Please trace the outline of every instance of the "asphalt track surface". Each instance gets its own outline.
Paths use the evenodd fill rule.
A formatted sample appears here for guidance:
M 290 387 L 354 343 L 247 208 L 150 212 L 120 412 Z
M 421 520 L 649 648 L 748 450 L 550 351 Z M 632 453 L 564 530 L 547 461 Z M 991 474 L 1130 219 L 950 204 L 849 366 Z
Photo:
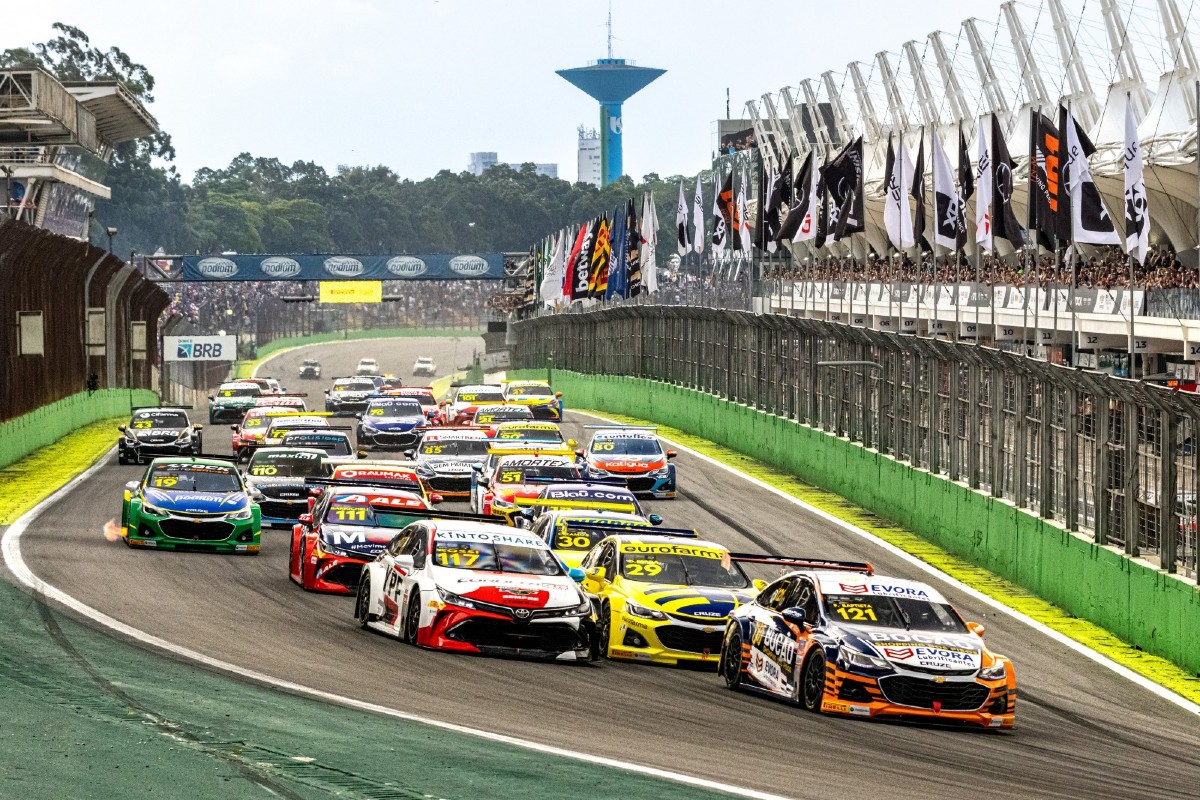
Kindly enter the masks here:
M 256 557 L 137 551 L 104 541 L 100 529 L 119 514 L 121 486 L 141 472 L 113 464 L 102 469 L 32 525 L 21 548 L 34 574 L 106 614 L 164 639 L 269 675 L 428 717 L 793 797 L 883 796 L 894 799 L 957 796 L 1030 798 L 1195 797 L 1200 783 L 1200 719 L 1018 622 L 942 586 L 967 619 L 984 622 L 990 647 L 1013 658 L 1018 674 L 1017 730 L 1004 733 L 817 716 L 767 698 L 728 691 L 713 673 L 610 662 L 584 666 L 460 656 L 421 650 L 360 630 L 352 618 L 353 598 L 305 593 L 286 577 L 288 531 L 264 531 L 263 553 Z M 693 527 L 736 549 L 826 558 L 871 560 L 880 573 L 917 577 L 903 561 L 755 486 L 684 453 L 678 457 L 681 498 L 648 503 L 673 526 Z M 316 409 L 327 381 L 350 372 L 361 356 L 379 357 L 383 370 L 406 377 L 416 355 L 432 355 L 444 370 L 450 364 L 451 340 L 401 340 L 318 345 L 278 356 L 262 370 L 309 394 Z M 320 383 L 295 379 L 301 357 L 320 357 L 326 378 Z M 226 430 L 206 429 L 206 449 L 228 448 Z M 458 352 L 463 361 L 474 342 L 462 340 Z M 582 440 L 577 418 L 565 428 Z

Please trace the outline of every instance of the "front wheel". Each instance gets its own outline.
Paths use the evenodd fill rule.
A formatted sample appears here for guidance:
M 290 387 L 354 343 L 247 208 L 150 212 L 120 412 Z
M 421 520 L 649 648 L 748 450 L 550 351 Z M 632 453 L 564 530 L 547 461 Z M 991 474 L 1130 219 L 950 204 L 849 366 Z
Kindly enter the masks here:
M 403 639 L 408 643 L 414 646 L 418 646 L 418 638 L 421 606 L 419 590 L 414 589 L 414 596 L 410 598 L 407 610 Z
M 595 638 L 596 660 L 608 658 L 609 654 L 612 621 L 610 607 L 605 603 L 599 608 Z
M 720 671 L 727 688 L 731 690 L 738 690 L 742 684 L 742 643 L 739 634 L 735 632 L 728 640 L 722 652 Z
M 801 704 L 807 710 L 813 712 L 819 712 L 824 694 L 826 681 L 826 659 L 818 647 L 805 663 L 802 679 L 801 694 Z
M 356 597 L 355 616 L 359 621 L 360 627 L 366 629 L 368 625 L 372 621 L 372 616 L 369 611 L 370 589 L 370 580 L 365 571 L 360 579 Z

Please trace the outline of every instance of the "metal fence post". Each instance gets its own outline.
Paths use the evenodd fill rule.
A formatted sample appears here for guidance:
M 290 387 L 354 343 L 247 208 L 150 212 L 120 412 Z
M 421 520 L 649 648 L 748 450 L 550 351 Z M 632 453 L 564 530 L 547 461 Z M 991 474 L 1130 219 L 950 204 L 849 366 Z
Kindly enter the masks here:
M 1179 526 L 1175 512 L 1177 500 L 1176 452 L 1178 433 L 1178 421 L 1174 411 L 1165 409 L 1159 412 L 1163 433 L 1160 444 L 1159 524 L 1159 549 L 1160 567 L 1172 573 L 1177 571 L 1177 558 L 1179 534 Z
M 1083 478 L 1078 469 L 1078 457 L 1081 438 L 1078 410 L 1078 391 L 1073 387 L 1066 390 L 1066 404 L 1064 418 L 1062 489 L 1064 520 L 1065 527 L 1071 531 L 1079 531 L 1079 483 Z
M 1127 399 L 1124 403 L 1124 434 L 1122 438 L 1125 450 L 1124 469 L 1124 546 L 1126 554 L 1135 557 L 1139 555 L 1137 506 L 1140 483 L 1137 459 L 1137 437 L 1138 405 Z

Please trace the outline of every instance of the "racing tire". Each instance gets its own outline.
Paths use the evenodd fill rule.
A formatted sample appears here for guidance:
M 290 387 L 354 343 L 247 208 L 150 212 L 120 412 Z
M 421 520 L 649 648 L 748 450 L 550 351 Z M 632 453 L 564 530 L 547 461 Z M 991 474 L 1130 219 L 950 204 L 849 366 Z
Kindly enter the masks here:
M 403 636 L 403 640 L 414 647 L 418 646 L 419 623 L 421 606 L 419 590 L 414 589 L 414 593 L 416 597 L 410 599 L 406 609 L 405 622 Z
M 375 619 L 375 615 L 369 613 L 370 580 L 365 571 L 360 578 L 355 603 L 355 618 L 358 619 L 360 628 L 366 629 L 369 623 Z
M 806 661 L 802 675 L 799 696 L 800 705 L 810 712 L 819 713 L 824 695 L 826 682 L 826 658 L 818 646 Z
M 604 602 L 598 610 L 595 637 L 595 660 L 607 659 L 609 655 L 612 623 L 611 609 L 608 604 Z
M 720 673 L 728 689 L 732 691 L 739 691 L 742 685 L 742 643 L 740 634 L 735 632 L 728 640 L 722 651 L 722 656 L 719 666 Z
M 123 450 L 118 450 L 117 463 L 120 465 L 127 465 L 130 463 Z

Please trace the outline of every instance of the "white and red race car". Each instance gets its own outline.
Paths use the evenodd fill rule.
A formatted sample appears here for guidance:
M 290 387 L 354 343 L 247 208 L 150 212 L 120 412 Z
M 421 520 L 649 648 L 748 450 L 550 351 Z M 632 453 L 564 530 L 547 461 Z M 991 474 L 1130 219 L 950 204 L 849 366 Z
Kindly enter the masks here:
M 566 569 L 541 538 L 513 528 L 480 521 L 433 519 L 411 523 L 364 567 L 358 586 L 354 615 L 362 627 L 399 638 L 417 646 L 461 652 L 573 661 L 591 659 L 594 628 L 591 603 L 576 584 L 583 572 Z

